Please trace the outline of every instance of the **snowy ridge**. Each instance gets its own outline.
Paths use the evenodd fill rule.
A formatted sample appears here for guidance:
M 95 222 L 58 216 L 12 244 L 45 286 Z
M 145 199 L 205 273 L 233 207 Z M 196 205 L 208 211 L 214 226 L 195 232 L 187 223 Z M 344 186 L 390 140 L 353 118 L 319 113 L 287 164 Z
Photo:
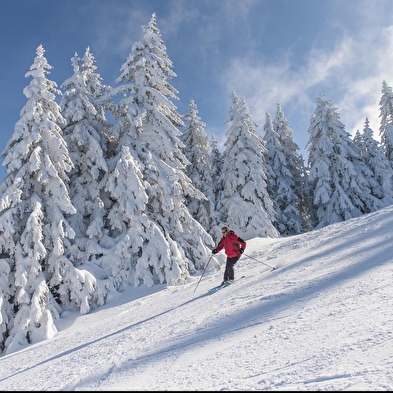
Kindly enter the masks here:
M 86 315 L 66 313 L 56 322 L 59 332 L 52 340 L 44 341 L 0 358 L 0 390 L 393 390 L 393 314 L 391 305 L 393 262 L 393 205 L 377 212 L 301 235 L 277 239 L 255 238 L 248 241 L 247 252 L 257 259 L 278 267 L 275 271 L 243 255 L 236 267 L 235 276 L 247 275 L 247 280 L 239 280 L 231 290 L 217 292 L 214 297 L 206 295 L 207 289 L 222 281 L 222 271 L 213 270 L 206 272 L 195 294 L 194 289 L 199 277 L 181 286 L 158 285 L 151 288 L 130 288 L 108 304 Z

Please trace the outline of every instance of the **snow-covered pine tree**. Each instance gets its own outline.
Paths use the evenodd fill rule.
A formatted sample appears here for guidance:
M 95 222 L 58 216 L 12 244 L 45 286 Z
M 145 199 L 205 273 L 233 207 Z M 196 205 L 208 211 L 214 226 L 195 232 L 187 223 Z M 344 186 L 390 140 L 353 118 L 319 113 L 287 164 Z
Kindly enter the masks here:
M 385 155 L 393 166 L 393 95 L 392 88 L 383 80 L 382 86 L 381 97 L 379 102 L 380 110 L 380 126 L 379 131 L 381 139 L 381 143 L 384 149 Z
M 222 190 L 222 186 L 221 185 L 220 180 L 223 164 L 223 154 L 219 151 L 217 139 L 215 135 L 212 135 L 210 138 L 211 151 L 212 167 L 212 179 L 213 187 L 215 198 L 214 204 L 216 213 L 216 222 L 218 222 L 217 215 L 217 211 L 219 206 L 217 202 L 221 199 L 220 194 Z M 221 230 L 219 234 L 221 237 Z
M 215 215 L 215 202 L 214 183 L 212 179 L 212 151 L 209 139 L 204 129 L 205 124 L 198 115 L 198 110 L 194 100 L 190 100 L 188 113 L 184 117 L 186 126 L 180 138 L 184 145 L 183 151 L 190 163 L 186 168 L 185 173 L 191 180 L 194 186 L 206 196 L 206 200 L 186 197 L 186 205 L 192 215 L 209 233 L 217 225 Z
M 142 284 L 151 286 L 158 282 L 177 283 L 182 273 L 179 268 L 184 257 L 180 251 L 175 251 L 176 247 L 173 241 L 165 239 L 163 232 L 146 214 L 148 199 L 146 191 L 146 184 L 144 180 L 140 165 L 131 154 L 128 145 L 119 145 L 122 151 L 109 162 L 110 170 L 106 184 L 106 188 L 113 203 L 108 212 L 108 224 L 110 237 L 114 244 L 102 253 L 101 264 L 106 274 L 113 282 L 115 289 L 122 291 L 129 284 L 136 286 Z M 168 263 L 170 257 L 176 262 L 172 264 Z M 169 249 L 174 250 L 171 256 Z M 163 250 L 168 251 L 163 256 Z
M 363 134 L 358 130 L 357 130 L 353 138 L 353 140 L 355 143 L 359 148 L 360 149 L 360 153 L 362 153 L 361 150 L 363 143 Z
M 252 120 L 250 113 L 244 98 L 239 97 L 233 90 L 231 97 L 232 103 L 226 123 L 232 123 L 226 133 L 227 137 L 223 154 L 223 165 L 221 179 L 223 188 L 221 202 L 221 222 L 236 231 L 243 238 L 264 237 L 278 237 L 279 233 L 272 223 L 275 219 L 275 213 L 272 201 L 267 192 L 267 173 L 264 154 L 267 152 L 262 139 L 256 132 L 256 125 Z
M 309 173 L 308 180 L 313 199 L 314 209 L 312 216 L 314 229 L 323 227 L 330 224 L 343 221 L 356 217 L 374 210 L 378 201 L 371 193 L 367 179 L 362 175 L 367 172 L 360 156 L 359 149 L 345 130 L 345 126 L 341 123 L 339 114 L 336 107 L 334 107 L 332 101 L 328 100 L 321 94 L 316 100 L 317 106 L 311 117 L 308 131 L 310 136 L 306 147 L 309 151 L 308 164 Z
M 0 356 L 5 348 L 5 342 L 12 327 L 13 323 L 14 310 L 13 309 L 13 300 L 15 296 L 15 286 L 11 284 L 15 281 L 12 269 L 14 265 L 13 260 L 9 258 L 10 254 L 9 250 L 15 247 L 13 232 L 14 227 L 13 222 L 15 216 L 13 216 L 13 209 L 9 207 L 8 211 L 3 211 L 4 201 L 0 200 L 2 204 L 0 207 L 1 212 L 0 219 L 0 275 Z M 13 188 L 13 181 L 12 176 L 8 176 L 0 185 L 0 195 L 5 195 L 6 191 Z M 13 191 L 18 191 L 16 186 Z M 7 233 L 9 229 L 12 233 Z
M 152 272 L 154 283 L 167 282 L 171 284 L 183 282 L 196 269 L 203 268 L 208 259 L 209 247 L 213 247 L 214 243 L 211 237 L 199 223 L 192 217 L 185 204 L 185 196 L 204 199 L 205 195 L 196 189 L 184 171 L 189 162 L 181 150 L 184 146 L 180 139 L 181 131 L 177 128 L 184 125 L 172 100 L 177 99 L 177 90 L 168 82 L 176 75 L 172 69 L 173 65 L 167 54 L 165 44 L 156 25 L 156 15 L 153 14 L 148 25 L 144 27 L 144 36 L 141 42 L 135 43 L 126 61 L 121 68 L 121 74 L 116 81 L 120 84 L 113 92 L 122 96 L 114 106 L 112 114 L 116 121 L 112 132 L 119 141 L 118 153 L 122 146 L 128 146 L 132 154 L 140 166 L 148 198 L 146 213 L 148 217 L 162 233 L 165 243 L 160 250 L 161 255 L 150 255 L 148 249 L 159 234 L 147 232 L 141 251 L 142 256 Z M 211 266 L 219 264 L 214 257 Z M 138 269 L 135 274 L 139 276 Z
M 368 178 L 370 183 L 370 187 L 373 195 L 381 201 L 379 208 L 385 207 L 393 203 L 393 170 L 391 164 L 385 156 L 383 147 L 374 139 L 372 130 L 369 124 L 369 119 L 366 118 L 362 134 L 358 130 L 354 137 L 354 142 L 358 145 L 362 159 L 371 172 Z
M 9 284 L 13 277 L 12 277 L 10 268 L 11 262 L 5 258 L 0 258 L 0 353 L 1 355 L 5 347 L 5 341 L 7 337 L 9 328 L 11 328 L 10 322 L 11 322 L 13 317 L 13 313 L 11 301 L 14 293 L 13 288 Z
M 63 132 L 74 167 L 69 174 L 70 182 L 70 198 L 77 212 L 68 219 L 76 234 L 75 238 L 67 251 L 70 259 L 80 270 L 85 269 L 90 272 L 86 277 L 94 291 L 90 296 L 82 312 L 87 312 L 91 306 L 104 304 L 109 284 L 105 285 L 94 278 L 98 269 L 96 259 L 103 254 L 100 244 L 105 236 L 104 224 L 105 206 L 104 186 L 102 180 L 108 171 L 105 155 L 108 144 L 108 130 L 110 125 L 105 116 L 104 99 L 109 93 L 109 87 L 103 85 L 101 76 L 96 72 L 95 59 L 88 46 L 81 59 L 76 52 L 71 61 L 74 73 L 60 86 L 65 90 L 60 105 L 62 114 L 66 121 L 62 128 Z M 99 278 L 106 278 L 103 274 L 99 274 Z
M 219 216 L 220 216 L 219 210 L 221 209 L 220 203 L 222 191 L 221 176 L 223 164 L 223 154 L 219 151 L 217 139 L 215 135 L 212 135 L 210 138 L 211 153 L 212 175 L 212 186 L 214 197 L 214 218 L 215 226 L 211 228 L 211 233 L 217 243 L 222 236 Z
M 88 64 L 82 64 L 82 60 L 76 53 L 71 60 L 74 72 L 73 76 L 65 81 L 61 86 L 65 90 L 60 105 L 62 114 L 66 121 L 62 129 L 74 167 L 69 175 L 70 181 L 70 198 L 78 212 L 69 219 L 76 233 L 76 240 L 80 248 L 86 249 L 86 238 L 102 238 L 102 233 L 104 212 L 99 183 L 103 176 L 107 171 L 107 164 L 105 159 L 106 133 L 108 126 L 104 113 L 97 103 L 97 99 L 104 94 L 105 88 L 101 83 L 100 75 L 94 73 L 94 58 L 88 47 L 84 58 Z M 75 260 L 90 260 L 89 256 L 85 256 L 74 255 Z M 86 235 L 91 224 L 94 229 L 90 235 Z
M 36 51 L 36 57 L 25 77 L 33 77 L 30 83 L 23 91 L 28 101 L 21 111 L 21 117 L 15 125 L 14 132 L 2 152 L 3 162 L 7 173 L 6 186 L 0 187 L 2 194 L 0 198 L 0 253 L 8 258 L 11 272 L 8 284 L 14 291 L 14 296 L 6 300 L 11 303 L 14 311 L 8 323 L 7 332 L 3 336 L 2 346 L 10 353 L 24 345 L 52 337 L 57 331 L 52 319 L 58 317 L 61 309 L 57 303 L 67 303 L 81 295 L 75 291 L 73 279 L 77 272 L 65 254 L 70 241 L 75 235 L 66 218 L 76 212 L 69 198 L 67 174 L 73 167 L 59 124 L 65 123 L 55 99 L 60 93 L 55 82 L 48 79 L 47 75 L 51 67 L 44 56 L 44 47 L 40 44 Z M 2 274 L 7 270 L 2 260 Z
M 268 111 L 265 116 L 266 120 L 263 128 L 264 130 L 264 135 L 262 139 L 264 148 L 265 148 L 264 155 L 266 174 L 266 187 L 268 195 L 272 197 L 271 198 L 275 212 L 274 224 L 278 231 L 284 230 L 284 227 L 280 224 L 281 220 L 280 208 L 274 197 L 276 194 L 277 184 L 276 179 L 277 175 L 274 171 L 275 160 L 277 160 L 277 156 L 275 153 L 276 150 L 280 151 L 281 148 L 278 134 L 273 127 L 272 119 Z
M 292 132 L 289 121 L 285 117 L 280 105 L 281 104 L 277 104 L 276 115 L 272 124 L 269 113 L 266 115 L 267 119 L 266 123 L 264 139 L 267 152 L 265 155 L 268 173 L 268 192 L 274 203 L 276 214 L 275 226 L 279 231 L 281 235 L 291 235 L 303 232 L 302 201 L 302 192 L 304 180 L 304 174 L 303 161 L 298 147 L 294 141 Z

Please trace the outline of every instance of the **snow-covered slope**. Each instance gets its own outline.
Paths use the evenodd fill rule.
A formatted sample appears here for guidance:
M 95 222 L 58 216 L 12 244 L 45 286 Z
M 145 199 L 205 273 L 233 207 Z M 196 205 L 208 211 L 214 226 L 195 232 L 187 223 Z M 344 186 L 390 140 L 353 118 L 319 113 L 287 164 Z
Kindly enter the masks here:
M 250 239 L 245 253 L 236 266 L 236 277 L 247 276 L 235 284 L 213 295 L 207 295 L 207 289 L 222 282 L 223 271 L 207 271 L 195 291 L 199 276 L 186 285 L 175 287 L 163 285 L 146 288 L 131 288 L 103 307 L 83 316 L 68 311 L 57 323 L 59 332 L 53 340 L 44 341 L 0 358 L 0 390 L 393 390 L 393 310 L 392 306 L 393 252 L 393 206 L 377 212 L 302 235 L 277 239 Z

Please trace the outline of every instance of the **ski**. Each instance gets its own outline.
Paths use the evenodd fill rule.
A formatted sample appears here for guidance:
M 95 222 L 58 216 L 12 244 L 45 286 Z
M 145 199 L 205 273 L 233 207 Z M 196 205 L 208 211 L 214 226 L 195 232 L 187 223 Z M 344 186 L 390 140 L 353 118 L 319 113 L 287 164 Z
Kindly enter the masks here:
M 241 279 L 245 278 L 245 276 L 241 276 L 239 279 L 234 281 L 234 283 L 227 285 L 220 285 L 212 288 L 207 291 L 211 294 L 215 293 L 220 290 L 224 288 L 225 288 L 229 287 L 233 285 Z

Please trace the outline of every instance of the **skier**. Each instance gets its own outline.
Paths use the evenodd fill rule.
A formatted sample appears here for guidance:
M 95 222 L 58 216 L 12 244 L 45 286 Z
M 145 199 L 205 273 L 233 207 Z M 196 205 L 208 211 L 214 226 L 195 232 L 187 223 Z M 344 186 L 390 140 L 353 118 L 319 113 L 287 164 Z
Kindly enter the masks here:
M 224 248 L 226 256 L 227 254 L 226 266 L 224 274 L 224 279 L 220 286 L 231 285 L 234 281 L 234 266 L 240 258 L 246 247 L 246 242 L 241 238 L 232 230 L 225 226 L 221 230 L 223 235 L 220 241 L 216 247 L 212 251 L 213 255 L 217 253 Z

